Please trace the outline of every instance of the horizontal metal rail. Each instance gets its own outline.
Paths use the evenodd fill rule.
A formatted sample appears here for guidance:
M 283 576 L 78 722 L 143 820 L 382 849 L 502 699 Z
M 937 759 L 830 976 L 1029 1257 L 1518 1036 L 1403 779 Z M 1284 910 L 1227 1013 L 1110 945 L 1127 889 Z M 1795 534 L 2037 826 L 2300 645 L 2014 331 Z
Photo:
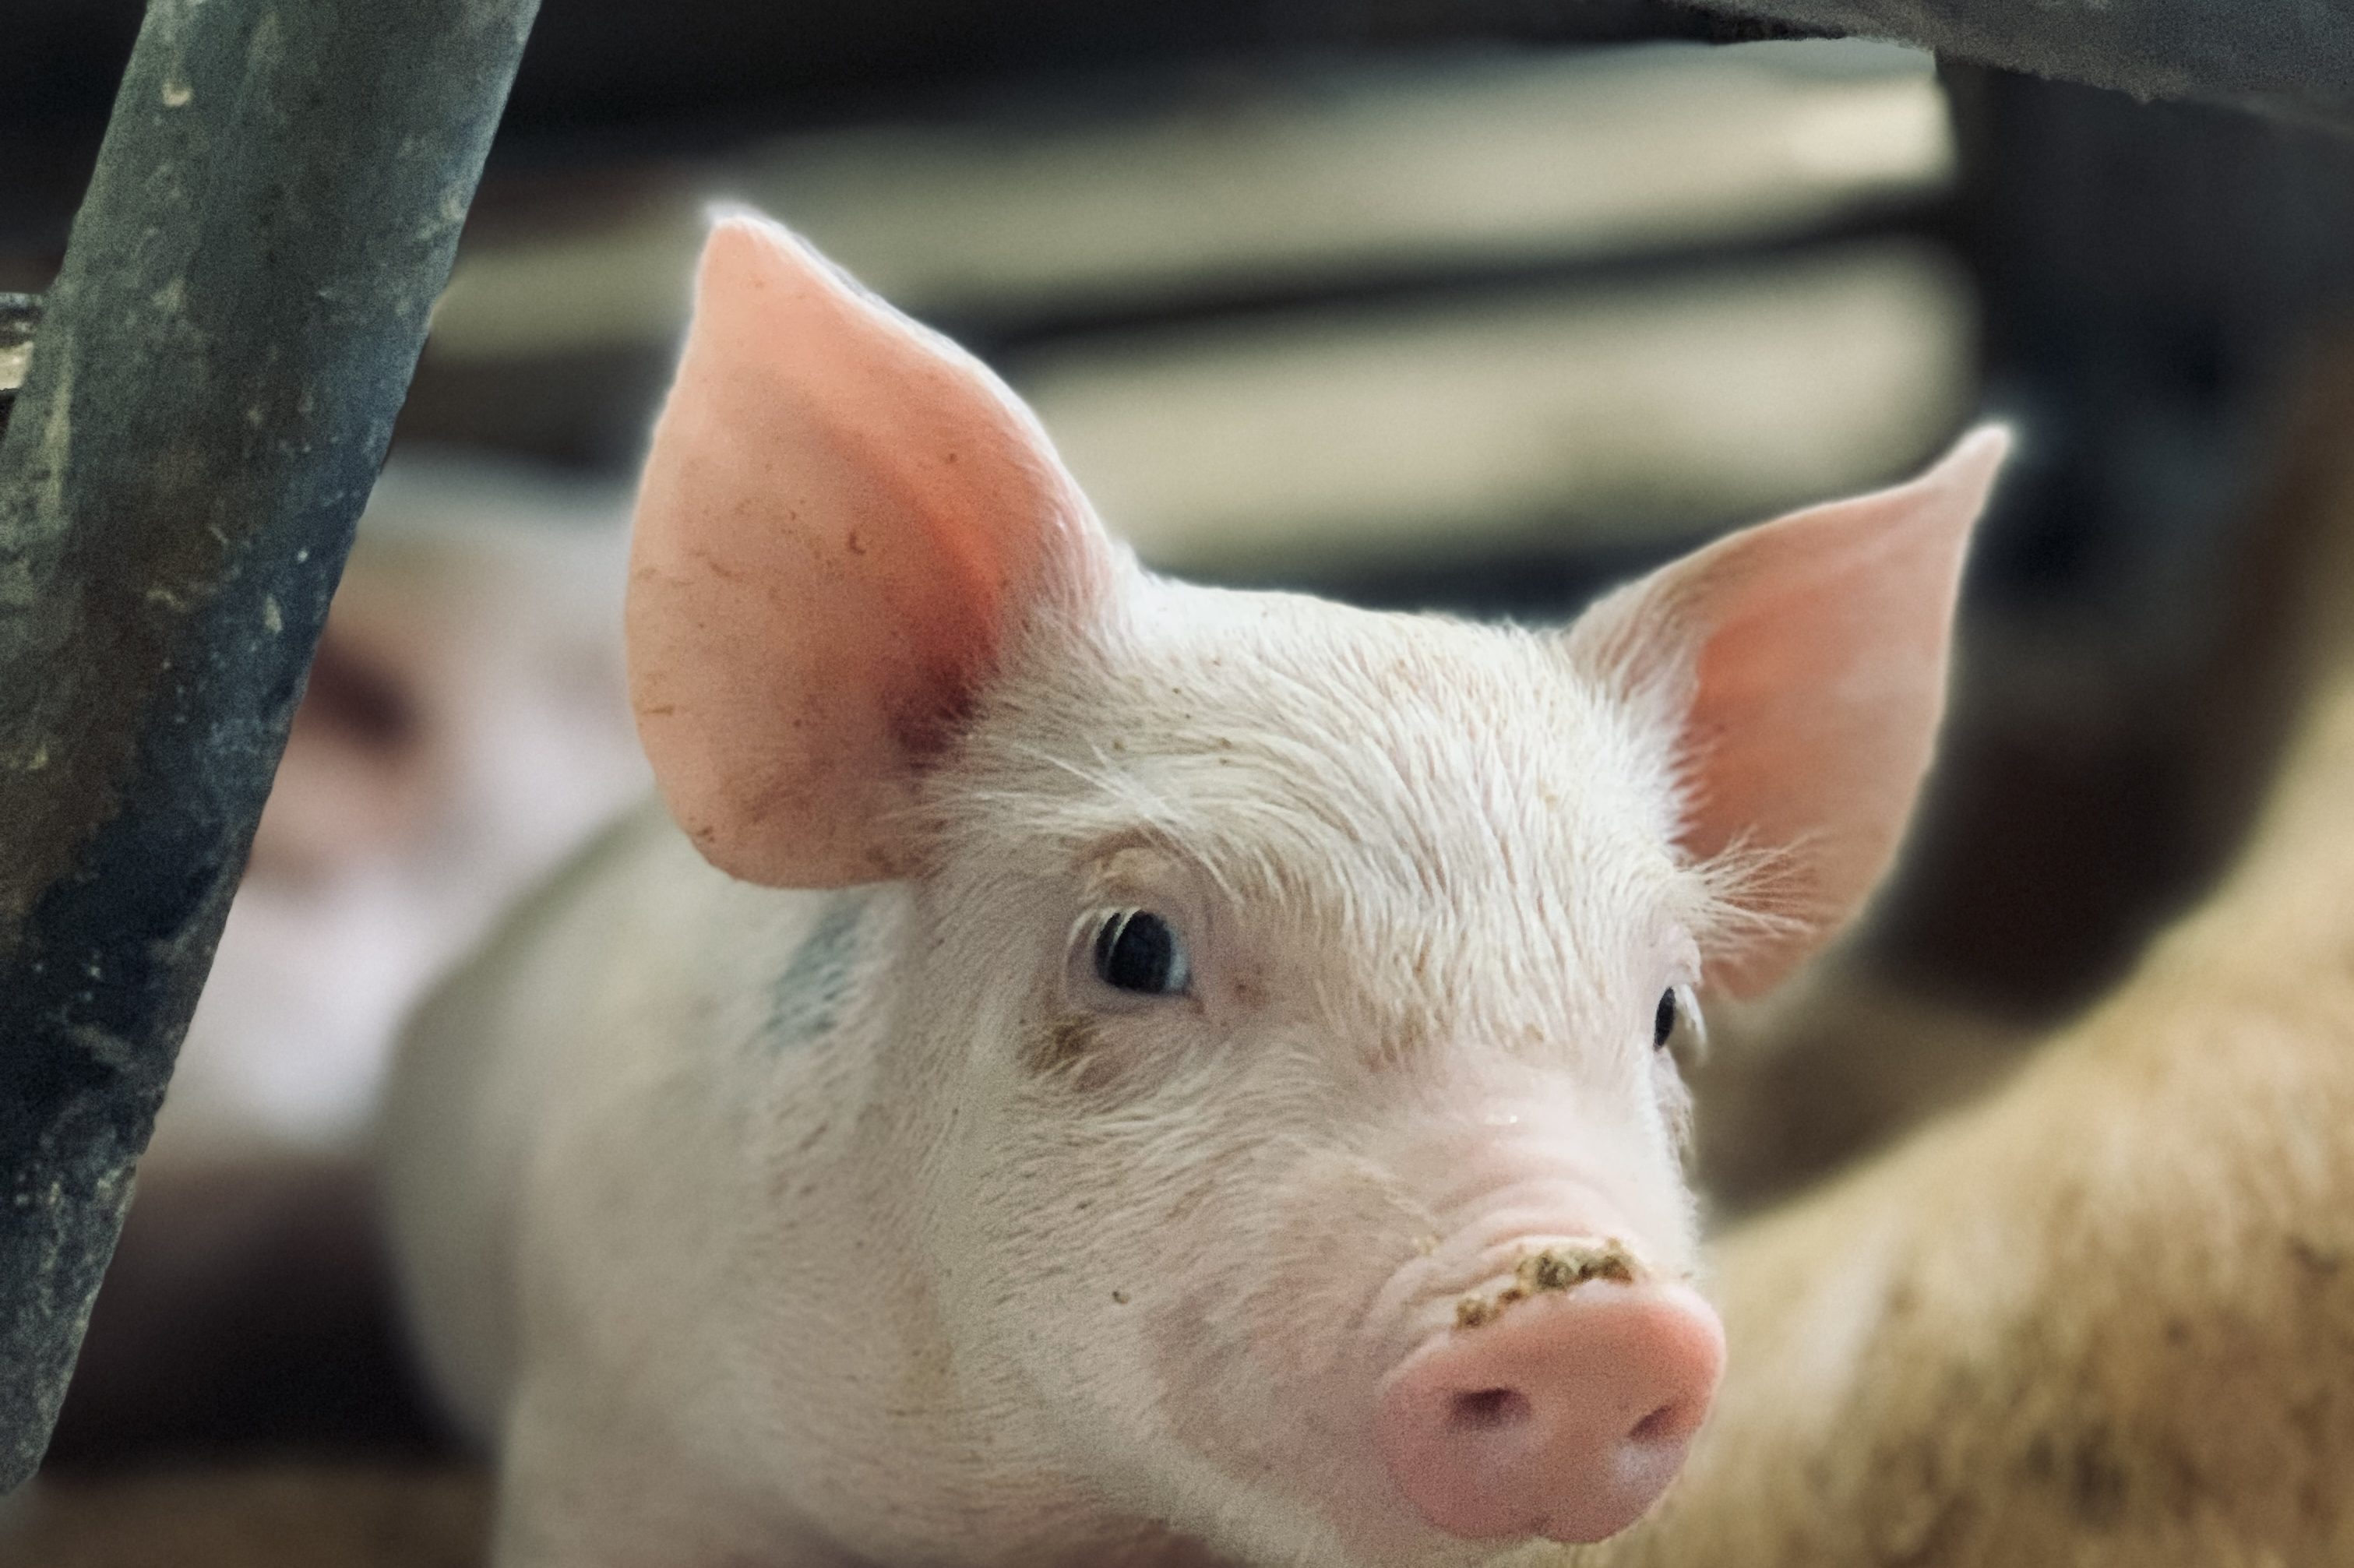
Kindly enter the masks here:
M 2354 130 L 2354 7 L 2340 0 L 2285 4 L 2262 0 L 1700 0 L 1703 9 L 1806 32 L 1892 38 L 1935 50 L 1939 55 L 2025 73 L 2122 90 L 2143 99 L 2190 99 L 2251 109 L 2298 121 Z

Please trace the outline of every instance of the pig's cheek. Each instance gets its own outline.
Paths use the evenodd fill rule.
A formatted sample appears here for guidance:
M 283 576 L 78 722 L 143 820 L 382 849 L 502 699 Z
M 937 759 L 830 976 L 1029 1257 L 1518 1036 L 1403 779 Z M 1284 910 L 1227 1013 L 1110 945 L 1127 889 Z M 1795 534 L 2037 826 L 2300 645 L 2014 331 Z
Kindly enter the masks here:
M 1174 1436 L 1196 1453 L 1226 1457 L 1238 1481 L 1267 1484 L 1339 1523 L 1390 1511 L 1391 1491 L 1373 1436 L 1377 1385 L 1398 1349 L 1394 1335 L 1367 1318 L 1383 1285 L 1430 1229 L 1431 1218 L 1392 1177 L 1368 1161 L 1332 1152 L 1303 1160 L 1246 1210 L 1237 1198 L 1202 1212 L 1172 1246 L 1193 1283 L 1157 1322 L 1154 1337 L 1160 1381 Z

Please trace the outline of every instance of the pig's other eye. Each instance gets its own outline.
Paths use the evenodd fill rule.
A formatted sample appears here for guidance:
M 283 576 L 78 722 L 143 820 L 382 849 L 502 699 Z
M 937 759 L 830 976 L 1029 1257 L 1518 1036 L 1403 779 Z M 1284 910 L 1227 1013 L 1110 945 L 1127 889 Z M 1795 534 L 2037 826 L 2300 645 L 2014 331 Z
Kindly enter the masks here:
M 1681 1044 L 1686 1055 L 1697 1055 L 1706 1040 L 1703 1023 L 1692 992 L 1689 986 L 1676 986 L 1663 992 L 1657 1002 L 1653 1022 L 1654 1049 L 1663 1051 Z
M 1149 910 L 1119 910 L 1106 917 L 1094 944 L 1094 964 L 1098 978 L 1117 990 L 1147 995 L 1177 995 L 1188 990 L 1191 979 L 1190 963 L 1180 938 L 1166 920 Z

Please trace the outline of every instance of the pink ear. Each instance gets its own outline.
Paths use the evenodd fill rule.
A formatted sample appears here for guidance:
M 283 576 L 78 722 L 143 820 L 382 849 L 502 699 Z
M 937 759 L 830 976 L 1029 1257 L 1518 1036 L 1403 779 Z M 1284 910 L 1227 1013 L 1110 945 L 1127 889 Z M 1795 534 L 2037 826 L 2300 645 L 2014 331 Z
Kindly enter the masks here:
M 638 503 L 627 616 L 631 695 L 642 736 L 670 810 L 709 860 L 735 875 L 774 885 L 834 885 L 906 874 L 922 859 L 911 812 L 921 771 L 948 744 L 1014 630 L 1044 600 L 1098 584 L 1108 546 L 1029 412 L 979 362 L 861 291 L 779 227 L 746 214 L 716 223 L 701 262 L 694 323 L 648 461 Z
M 1707 980 L 1736 994 L 1755 994 L 1780 979 L 1850 916 L 1890 864 L 1930 760 L 1944 705 L 1952 622 L 1965 546 L 2009 442 L 1998 426 L 1973 432 L 1925 476 L 1903 486 L 1803 511 L 1736 533 L 1604 599 L 1570 633 L 1578 658 L 1680 728 L 1685 789 L 1681 846 L 1695 861 L 1745 848 L 1773 855 L 1762 879 L 1776 928 L 1712 960 Z

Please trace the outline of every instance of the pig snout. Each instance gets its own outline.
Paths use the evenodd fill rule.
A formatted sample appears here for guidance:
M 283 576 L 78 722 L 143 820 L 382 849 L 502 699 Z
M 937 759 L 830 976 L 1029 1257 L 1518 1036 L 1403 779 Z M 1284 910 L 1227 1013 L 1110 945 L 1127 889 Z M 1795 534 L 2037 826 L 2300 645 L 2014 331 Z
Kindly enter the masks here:
M 1458 1301 L 1456 1324 L 1441 1330 L 1394 1369 L 1379 1390 L 1375 1433 L 1393 1483 L 1429 1525 L 1450 1534 L 1481 1540 L 1539 1535 L 1564 1542 L 1598 1542 L 1634 1522 L 1678 1474 L 1689 1442 L 1708 1411 L 1725 1358 L 1723 1329 L 1713 1310 L 1691 1288 L 1608 1267 L 1564 1289 L 1549 1253 L 1523 1261 L 1513 1280 Z

